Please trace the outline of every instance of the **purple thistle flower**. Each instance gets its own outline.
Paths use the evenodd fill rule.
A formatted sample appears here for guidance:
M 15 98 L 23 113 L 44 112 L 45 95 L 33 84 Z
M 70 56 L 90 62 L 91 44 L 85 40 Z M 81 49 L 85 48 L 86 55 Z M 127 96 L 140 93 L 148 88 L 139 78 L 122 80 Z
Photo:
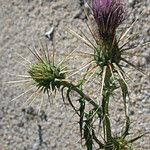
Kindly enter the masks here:
M 115 33 L 117 27 L 122 23 L 125 18 L 123 7 L 123 4 L 121 0 L 92 0 L 92 7 L 93 13 L 96 23 L 97 23 L 100 36 L 101 37 L 108 38 L 104 36 L 113 36 Z

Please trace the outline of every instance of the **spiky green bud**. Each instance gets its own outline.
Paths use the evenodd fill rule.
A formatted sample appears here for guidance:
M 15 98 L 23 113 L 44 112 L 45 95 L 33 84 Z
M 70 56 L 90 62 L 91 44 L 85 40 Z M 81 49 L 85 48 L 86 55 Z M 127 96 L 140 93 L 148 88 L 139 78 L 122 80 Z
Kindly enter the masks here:
M 53 91 L 56 87 L 59 88 L 60 86 L 59 80 L 64 79 L 65 79 L 65 73 L 61 73 L 61 69 L 56 67 L 57 66 L 52 65 L 48 63 L 44 63 L 40 62 L 38 63 L 32 64 L 29 68 L 28 72 L 33 80 L 36 81 L 38 87 L 44 89 L 45 92 L 48 89 L 52 88 Z

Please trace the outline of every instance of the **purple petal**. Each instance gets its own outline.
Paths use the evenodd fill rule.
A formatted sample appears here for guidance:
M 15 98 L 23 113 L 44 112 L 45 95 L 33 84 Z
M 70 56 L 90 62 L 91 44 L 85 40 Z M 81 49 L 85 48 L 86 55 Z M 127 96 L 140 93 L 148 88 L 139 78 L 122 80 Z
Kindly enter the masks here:
M 121 0 L 92 0 L 92 8 L 94 17 L 97 24 L 98 25 L 100 34 L 105 34 L 105 33 L 109 34 L 113 34 L 114 31 L 115 33 L 116 28 L 121 24 L 124 19 L 124 14 L 123 5 Z

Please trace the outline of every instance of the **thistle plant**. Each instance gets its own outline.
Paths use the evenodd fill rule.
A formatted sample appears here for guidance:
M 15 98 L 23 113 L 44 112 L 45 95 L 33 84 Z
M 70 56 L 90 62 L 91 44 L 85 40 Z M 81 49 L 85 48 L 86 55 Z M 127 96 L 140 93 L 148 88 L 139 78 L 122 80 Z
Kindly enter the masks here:
M 79 126 L 82 144 L 83 142 L 86 146 L 87 150 L 92 150 L 94 146 L 98 149 L 113 150 L 134 150 L 132 143 L 137 140 L 145 134 L 139 136 L 132 139 L 128 138 L 130 126 L 130 119 L 128 114 L 127 101 L 129 97 L 128 86 L 126 80 L 126 74 L 122 66 L 122 62 L 126 63 L 131 66 L 136 67 L 132 63 L 125 59 L 125 52 L 131 49 L 130 47 L 126 48 L 125 46 L 128 42 L 128 41 L 120 45 L 121 42 L 134 24 L 134 21 L 133 23 L 130 28 L 129 28 L 118 37 L 116 31 L 119 25 L 125 20 L 126 16 L 123 2 L 120 0 L 92 0 L 92 5 L 91 9 L 92 13 L 92 17 L 87 15 L 88 21 L 88 28 L 94 40 L 94 43 L 84 35 L 80 35 L 68 27 L 68 31 L 75 36 L 89 47 L 93 52 L 89 54 L 91 61 L 86 66 L 88 69 L 82 77 L 78 82 L 76 82 L 69 80 L 69 77 L 78 73 L 76 72 L 70 75 L 68 68 L 62 65 L 67 61 L 74 51 L 67 55 L 62 61 L 57 64 L 54 60 L 55 52 L 51 54 L 48 49 L 41 44 L 41 47 L 38 49 L 30 50 L 35 57 L 37 61 L 34 63 L 29 63 L 27 71 L 28 73 L 28 77 L 33 83 L 36 93 L 40 92 L 47 93 L 49 99 L 53 92 L 54 94 L 58 89 L 64 102 L 66 98 L 70 105 L 78 116 L 79 118 Z M 119 135 L 116 136 L 112 131 L 111 116 L 109 112 L 109 107 L 111 102 L 111 98 L 116 90 L 121 90 L 122 96 L 122 102 L 124 105 L 124 109 L 125 125 L 122 129 Z M 85 93 L 83 86 L 93 77 L 95 77 L 101 81 L 99 93 L 100 93 L 100 97 L 98 98 L 98 102 Z M 78 95 L 78 99 L 79 107 L 75 105 L 73 101 L 71 96 L 71 92 L 76 92 Z M 33 103 L 32 94 L 27 101 L 30 99 L 30 103 Z M 90 105 L 91 107 L 87 109 L 87 105 Z

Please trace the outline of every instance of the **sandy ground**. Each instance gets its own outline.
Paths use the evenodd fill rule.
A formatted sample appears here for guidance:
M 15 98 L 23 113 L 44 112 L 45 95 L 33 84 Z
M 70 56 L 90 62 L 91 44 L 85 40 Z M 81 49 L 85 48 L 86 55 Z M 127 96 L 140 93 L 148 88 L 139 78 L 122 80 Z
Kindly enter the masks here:
M 58 54 L 58 60 L 62 57 L 63 53 L 67 53 L 75 48 L 84 51 L 88 49 L 79 41 L 70 34 L 66 32 L 65 27 L 70 26 L 75 29 L 80 29 L 86 33 L 88 30 L 85 23 L 86 22 L 82 7 L 81 1 L 77 0 L 10 0 L 0 0 L 0 66 L 0 144 L 0 150 L 80 150 L 85 148 L 80 146 L 80 139 L 76 117 L 73 117 L 73 112 L 69 107 L 65 108 L 62 101 L 58 95 L 51 106 L 46 100 L 43 110 L 40 114 L 37 114 L 37 109 L 36 104 L 32 107 L 21 109 L 21 104 L 25 101 L 26 96 L 21 97 L 19 101 L 10 103 L 10 100 L 26 90 L 21 87 L 22 86 L 11 84 L 7 84 L 3 82 L 16 80 L 16 78 L 9 74 L 25 74 L 25 68 L 20 64 L 16 62 L 16 60 L 22 63 L 26 63 L 19 58 L 17 54 L 18 53 L 31 61 L 33 57 L 27 49 L 27 46 L 31 47 L 35 45 L 38 46 L 37 42 L 40 38 L 47 43 L 51 51 L 52 47 L 52 41 L 45 37 L 45 33 L 54 27 L 54 36 L 55 46 Z M 135 70 L 127 70 L 131 76 L 129 84 L 131 94 L 130 109 L 130 113 L 132 124 L 132 128 L 131 133 L 136 133 L 136 135 L 150 130 L 150 107 L 149 78 Z M 129 0 L 128 9 L 133 11 L 126 21 L 128 25 L 136 18 L 139 18 L 130 34 L 133 32 L 139 33 L 134 38 L 133 44 L 139 45 L 142 43 L 150 40 L 150 4 L 149 0 Z M 139 48 L 141 57 L 137 59 L 134 54 L 131 61 L 135 61 L 137 66 L 143 68 L 148 74 L 150 67 L 150 47 L 147 45 Z M 150 136 L 148 135 L 136 142 L 137 147 L 144 150 L 150 150 Z M 115 104 L 112 104 L 112 113 L 115 119 L 115 112 L 120 112 L 116 114 L 118 118 L 123 113 L 121 106 L 116 110 Z M 80 66 L 81 63 L 84 63 L 86 59 L 74 59 L 73 63 L 71 63 L 73 67 Z M 86 89 L 93 88 L 90 85 Z M 138 15 L 143 11 L 143 15 Z

